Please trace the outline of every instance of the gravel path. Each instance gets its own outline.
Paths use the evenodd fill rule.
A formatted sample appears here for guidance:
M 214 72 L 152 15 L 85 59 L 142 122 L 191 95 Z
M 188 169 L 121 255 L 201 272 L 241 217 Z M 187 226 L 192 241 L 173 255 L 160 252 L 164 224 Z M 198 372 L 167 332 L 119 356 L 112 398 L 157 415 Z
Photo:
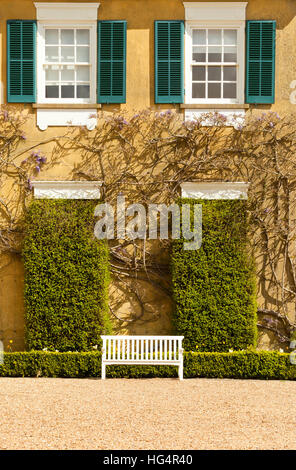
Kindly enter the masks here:
M 0 378 L 0 449 L 187 449 L 296 449 L 296 427 L 295 406 L 296 382 L 277 381 L 192 379 L 181 382 L 175 379 L 108 379 L 104 382 L 96 379 Z

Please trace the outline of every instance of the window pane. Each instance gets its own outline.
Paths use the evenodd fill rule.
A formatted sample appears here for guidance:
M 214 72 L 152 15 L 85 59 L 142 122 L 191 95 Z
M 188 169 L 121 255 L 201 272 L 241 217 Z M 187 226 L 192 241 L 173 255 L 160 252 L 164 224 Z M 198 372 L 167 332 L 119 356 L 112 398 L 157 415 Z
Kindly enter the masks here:
M 74 62 L 75 58 L 74 57 L 74 47 L 68 46 L 70 47 L 64 46 L 66 47 L 61 47 L 61 61 L 64 62 Z
M 208 44 L 213 44 L 218 45 L 222 44 L 222 31 L 220 30 L 212 29 L 214 30 L 209 29 L 211 30 L 208 30 Z
M 77 62 L 89 62 L 89 47 L 77 47 Z
M 64 68 L 61 72 L 61 80 L 64 81 L 74 81 L 74 68 L 72 69 Z
M 205 83 L 193 83 L 192 86 L 192 98 L 205 98 Z
M 208 49 L 208 61 L 211 62 L 221 62 L 222 60 L 222 48 L 220 47 L 209 46 Z
M 59 60 L 58 47 L 50 46 L 45 48 L 45 60 L 48 62 L 58 62 Z
M 58 81 L 59 79 L 59 72 L 58 70 L 54 70 L 51 68 L 50 68 L 46 70 L 46 81 Z
M 65 44 L 69 45 L 74 44 L 74 30 L 69 29 L 62 29 L 61 32 L 61 44 Z
M 236 97 L 236 84 L 234 83 L 224 83 L 223 86 L 223 97 L 226 98 L 230 98 L 235 99 Z
M 237 43 L 237 31 L 235 30 L 224 30 L 224 44 L 227 45 L 236 45 Z
M 237 60 L 236 47 L 231 47 L 225 47 L 224 52 L 224 62 L 236 62 Z
M 212 67 L 208 67 L 208 80 L 211 81 L 220 81 L 221 79 L 221 67 L 220 67 L 210 66 Z
M 85 29 L 79 29 L 81 30 L 77 30 L 76 35 L 76 40 L 77 44 L 84 45 L 89 45 L 90 43 L 90 41 L 89 30 Z
M 208 86 L 208 98 L 221 98 L 221 84 L 219 83 L 209 83 Z
M 206 30 L 194 30 L 193 33 L 193 44 L 204 45 L 206 44 Z
M 46 86 L 46 98 L 59 98 L 59 86 L 55 85 L 56 86 Z
M 81 67 L 77 67 L 77 80 L 80 81 L 89 81 L 90 79 L 90 72 L 89 67 L 79 66 Z
M 194 46 L 193 49 L 193 61 L 198 62 L 205 62 L 206 60 L 206 48 L 204 47 L 198 47 Z
M 192 68 L 192 75 L 193 81 L 205 81 L 205 70 L 206 70 L 204 66 L 200 66 L 196 67 L 196 66 Z
M 46 45 L 55 44 L 57 45 L 59 43 L 58 30 L 56 29 L 46 29 L 45 32 L 45 41 Z
M 77 85 L 77 98 L 89 98 L 90 96 L 90 86 L 88 85 Z
M 64 98 L 74 98 L 74 86 L 70 85 L 64 85 L 62 86 L 61 87 L 61 97 Z
M 224 67 L 224 81 L 236 81 L 236 67 Z

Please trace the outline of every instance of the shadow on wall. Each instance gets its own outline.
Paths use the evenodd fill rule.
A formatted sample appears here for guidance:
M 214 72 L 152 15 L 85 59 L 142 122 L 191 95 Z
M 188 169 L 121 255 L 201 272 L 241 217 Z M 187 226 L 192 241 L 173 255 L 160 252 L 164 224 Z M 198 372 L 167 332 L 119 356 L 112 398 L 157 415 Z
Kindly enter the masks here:
M 0 262 L 0 338 L 3 342 L 5 351 L 13 350 L 14 351 L 24 351 L 24 310 L 23 287 L 24 272 L 22 262 L 20 256 L 15 254 L 10 254 L 8 255 L 2 255 Z

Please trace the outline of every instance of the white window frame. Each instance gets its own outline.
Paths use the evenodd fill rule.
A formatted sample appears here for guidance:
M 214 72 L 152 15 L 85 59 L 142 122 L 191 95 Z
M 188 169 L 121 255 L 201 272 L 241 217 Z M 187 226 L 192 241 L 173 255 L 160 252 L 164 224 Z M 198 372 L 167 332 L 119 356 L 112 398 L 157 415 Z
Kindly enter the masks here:
M 40 130 L 44 131 L 50 126 L 85 126 L 90 130 L 94 129 L 97 124 L 97 97 L 96 93 L 97 83 L 97 31 L 98 9 L 101 3 L 79 2 L 33 2 L 36 8 L 37 24 L 37 125 Z M 72 27 L 90 28 L 90 38 L 91 87 L 89 99 L 55 98 L 45 98 L 45 73 L 43 66 L 45 59 L 45 27 L 56 27 L 54 26 L 63 28 Z
M 243 25 L 236 22 L 218 22 L 215 21 L 211 22 L 186 22 L 185 49 L 185 96 L 186 103 L 191 104 L 197 103 L 200 104 L 244 104 L 244 91 L 245 69 L 245 28 L 243 23 Z M 192 60 L 192 37 L 194 29 L 228 29 L 237 30 L 237 99 L 213 98 L 192 98 L 192 68 L 194 64 Z M 227 66 L 234 65 L 231 63 L 222 63 L 214 63 L 210 65 Z M 199 63 L 195 65 L 203 65 Z
M 221 105 L 226 104 L 244 104 L 245 78 L 245 11 L 247 3 L 243 2 L 189 2 L 184 2 L 185 12 L 185 104 L 198 104 L 202 105 L 213 104 Z M 194 29 L 237 29 L 237 99 L 208 99 L 192 98 L 192 38 Z
M 38 21 L 37 38 L 37 103 L 42 104 L 87 104 L 96 103 L 97 73 L 97 26 L 96 22 L 77 21 L 73 22 L 67 21 Z M 45 93 L 45 70 L 44 66 L 45 62 L 45 31 L 47 28 L 56 29 L 90 29 L 90 98 L 46 98 Z

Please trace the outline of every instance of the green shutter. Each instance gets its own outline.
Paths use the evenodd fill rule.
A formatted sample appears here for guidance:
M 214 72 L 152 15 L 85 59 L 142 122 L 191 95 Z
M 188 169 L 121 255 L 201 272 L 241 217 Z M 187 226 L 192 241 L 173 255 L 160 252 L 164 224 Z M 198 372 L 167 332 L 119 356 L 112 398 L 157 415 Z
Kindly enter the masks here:
M 98 103 L 126 103 L 126 21 L 98 21 Z
M 36 101 L 36 21 L 32 20 L 7 20 L 7 101 L 10 103 L 32 103 Z
M 184 62 L 184 21 L 155 21 L 155 103 L 182 103 L 184 100 L 184 80 L 183 76 Z
M 275 49 L 276 21 L 247 21 L 247 49 L 246 72 L 246 103 L 274 103 L 275 95 Z

